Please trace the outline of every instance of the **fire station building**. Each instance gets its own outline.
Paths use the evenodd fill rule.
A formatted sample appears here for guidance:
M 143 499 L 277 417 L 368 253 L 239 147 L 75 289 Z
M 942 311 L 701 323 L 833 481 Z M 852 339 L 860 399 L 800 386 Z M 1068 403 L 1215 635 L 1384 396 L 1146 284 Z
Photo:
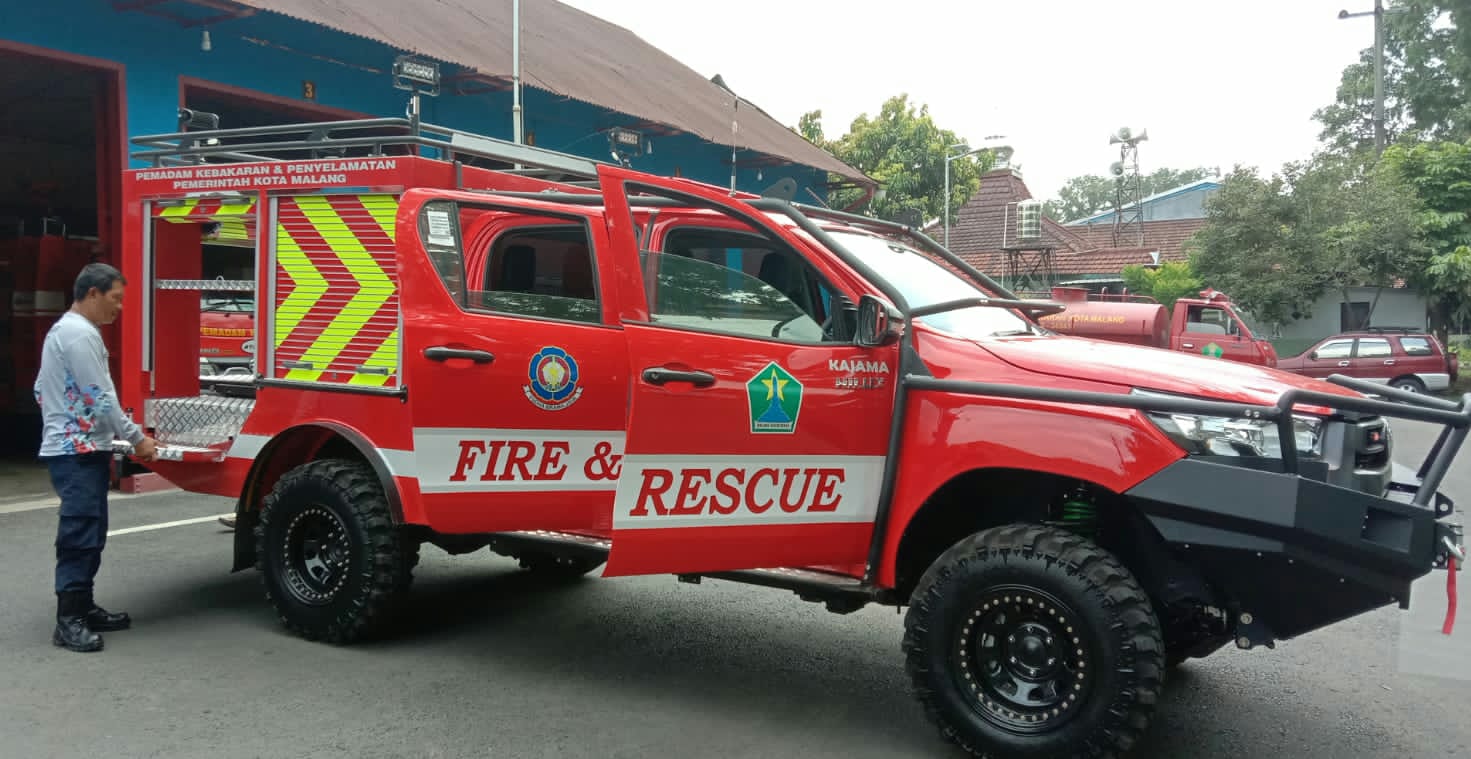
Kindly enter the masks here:
M 187 130 L 186 109 L 217 117 L 219 128 L 405 115 L 410 93 L 395 86 L 395 64 L 404 58 L 438 66 L 438 93 L 422 99 L 422 121 L 506 140 L 517 139 L 513 109 L 519 72 L 522 142 L 594 159 L 612 160 L 612 147 L 635 169 L 816 202 L 838 184 L 874 187 L 873 180 L 817 148 L 714 79 L 690 69 L 626 30 L 554 0 L 522 0 L 517 19 L 512 0 L 52 0 L 46 3 L 3 2 L 0 16 L 0 282 L 0 421 L 0 450 L 15 466 L 35 457 L 39 416 L 30 394 L 41 341 L 50 325 L 70 303 L 70 283 L 88 260 L 116 261 L 121 169 L 143 165 L 130 158 L 130 137 Z M 254 250 L 243 248 L 216 257 L 205 277 L 248 278 Z M 201 304 L 249 323 L 249 301 Z

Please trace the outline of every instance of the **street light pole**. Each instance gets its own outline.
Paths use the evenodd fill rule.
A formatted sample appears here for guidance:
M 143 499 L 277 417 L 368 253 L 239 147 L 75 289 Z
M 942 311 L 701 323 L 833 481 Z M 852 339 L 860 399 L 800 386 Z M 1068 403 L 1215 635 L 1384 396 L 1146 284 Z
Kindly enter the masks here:
M 1376 155 L 1382 153 L 1387 143 L 1387 135 L 1384 116 L 1384 18 L 1386 11 L 1382 0 L 1375 0 L 1373 11 L 1351 13 L 1342 9 L 1337 16 L 1341 20 L 1373 15 L 1374 24 L 1374 104 L 1373 121 Z
M 1383 23 L 1384 10 L 1382 0 L 1375 0 L 1374 17 L 1375 52 L 1375 79 L 1374 96 L 1375 100 L 1374 119 L 1376 150 L 1376 154 L 1382 154 L 1385 147 L 1386 139 L 1384 119 L 1384 46 Z
M 942 209 L 942 216 L 944 224 L 944 232 L 943 245 L 948 251 L 949 247 L 950 183 L 950 162 L 989 149 L 985 147 L 971 149 L 968 144 L 960 143 L 947 147 L 947 153 L 944 159 L 944 205 Z M 963 152 L 951 156 L 948 152 L 957 148 L 962 148 Z M 986 139 L 997 139 L 1003 137 L 1002 135 L 993 135 Z

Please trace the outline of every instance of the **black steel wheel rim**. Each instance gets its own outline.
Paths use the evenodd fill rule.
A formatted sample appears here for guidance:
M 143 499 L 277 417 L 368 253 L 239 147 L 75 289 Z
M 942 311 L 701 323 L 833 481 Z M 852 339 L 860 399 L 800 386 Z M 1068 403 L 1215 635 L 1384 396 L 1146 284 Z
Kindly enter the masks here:
M 318 606 L 330 604 L 345 584 L 349 575 L 351 560 L 351 545 L 345 525 L 335 513 L 321 505 L 311 505 L 295 516 L 288 525 L 283 538 L 286 587 L 296 601 L 307 605 Z
M 998 727 L 1020 735 L 1050 732 L 1069 722 L 1084 703 L 1095 675 L 1093 658 L 1078 614 L 1051 594 L 1027 586 L 1000 586 L 988 589 L 959 621 L 954 656 L 960 683 L 978 714 Z

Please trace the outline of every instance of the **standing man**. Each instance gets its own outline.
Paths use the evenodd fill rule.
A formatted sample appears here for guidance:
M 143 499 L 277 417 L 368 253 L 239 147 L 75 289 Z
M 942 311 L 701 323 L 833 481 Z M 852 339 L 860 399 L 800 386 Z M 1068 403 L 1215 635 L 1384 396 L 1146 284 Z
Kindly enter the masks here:
M 58 598 L 57 620 L 52 643 L 81 653 L 101 650 L 104 642 L 98 632 L 126 629 L 131 624 L 127 613 L 110 614 L 93 601 L 93 582 L 100 566 L 108 525 L 108 495 L 113 441 L 120 438 L 132 443 L 138 459 L 151 462 L 156 456 L 156 444 L 122 411 L 108 367 L 108 355 L 98 326 L 114 323 L 122 308 L 125 281 L 117 268 L 94 262 L 83 269 L 75 281 L 73 307 L 54 324 L 45 339 L 34 393 L 42 412 L 43 428 L 39 456 L 48 466 L 52 484 L 61 500 L 56 546 L 55 590 Z

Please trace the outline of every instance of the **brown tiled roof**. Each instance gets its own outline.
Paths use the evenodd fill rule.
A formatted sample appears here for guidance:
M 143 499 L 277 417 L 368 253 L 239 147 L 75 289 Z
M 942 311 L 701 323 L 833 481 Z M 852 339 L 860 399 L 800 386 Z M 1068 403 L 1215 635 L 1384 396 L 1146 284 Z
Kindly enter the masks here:
M 525 85 L 673 127 L 714 143 L 730 145 L 732 119 L 739 121 L 736 146 L 827 171 L 869 185 L 875 181 L 811 143 L 754 106 L 736 96 L 625 29 L 555 0 L 524 3 L 521 9 L 521 71 Z M 236 0 L 239 4 L 281 14 L 387 44 L 392 47 L 472 69 L 482 75 L 509 79 L 512 72 L 512 9 L 510 0 Z
M 1144 222 L 1144 247 L 1130 245 L 1113 247 L 1113 224 L 1090 226 L 1064 226 L 1044 216 L 1041 223 L 1042 240 L 1029 248 L 1052 248 L 1053 272 L 1062 275 L 1087 274 L 1117 274 L 1127 265 L 1153 263 L 1152 251 L 1158 250 L 1160 262 L 1185 260 L 1184 242 L 1205 224 L 1204 218 Z M 1008 247 L 1018 248 L 1016 202 L 1033 197 L 1020 175 L 1009 169 L 996 169 L 983 176 L 980 188 L 959 211 L 950 229 L 950 247 L 953 252 L 991 276 L 1005 276 L 1007 269 Z M 940 239 L 943 235 L 942 225 L 935 223 L 924 230 L 933 238 Z M 1017 253 L 1027 261 L 1036 256 L 1032 251 L 1024 250 Z
M 1183 261 L 1186 257 L 1184 246 L 1191 236 L 1205 226 L 1207 219 L 1175 219 L 1145 222 L 1140 225 L 1144 232 L 1144 247 L 1161 252 L 1161 261 Z M 1108 223 L 1089 226 L 1081 225 L 1067 227 L 1089 242 L 1089 246 L 1097 248 L 1111 247 L 1113 243 L 1113 225 Z M 1131 239 L 1122 241 L 1126 245 L 1135 246 L 1135 241 Z M 1128 231 L 1133 232 L 1132 226 Z

